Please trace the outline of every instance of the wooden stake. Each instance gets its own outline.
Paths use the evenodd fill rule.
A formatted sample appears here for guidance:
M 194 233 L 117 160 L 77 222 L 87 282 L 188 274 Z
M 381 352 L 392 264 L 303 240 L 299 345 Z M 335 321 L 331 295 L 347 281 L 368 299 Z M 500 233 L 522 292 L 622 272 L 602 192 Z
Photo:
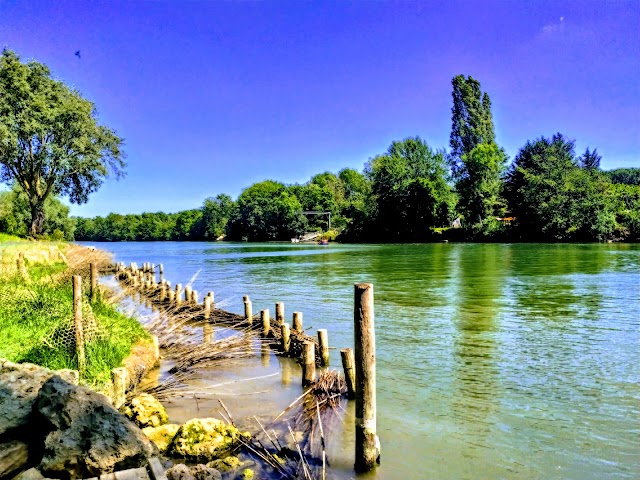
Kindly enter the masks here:
M 303 345 L 302 382 L 302 386 L 305 387 L 315 382 L 316 371 L 315 354 L 315 347 L 314 343 L 310 342 L 304 342 Z
M 245 318 L 250 326 L 251 325 L 252 325 L 253 320 L 252 307 L 252 302 L 250 301 L 248 296 L 245 296 L 244 305 Z
M 293 312 L 293 315 L 292 328 L 294 331 L 302 333 L 303 331 L 303 316 L 302 312 Z
M 164 302 L 166 300 L 167 292 L 166 284 L 163 281 L 160 285 L 160 298 L 159 296 L 160 302 Z
M 111 376 L 113 387 L 113 404 L 114 408 L 118 409 L 124 404 L 126 397 L 126 393 L 128 381 L 127 376 L 128 378 L 127 370 L 124 368 L 114 368 L 111 372 Z
M 326 329 L 319 329 L 317 333 L 319 342 L 319 348 L 323 366 L 329 366 L 329 353 L 328 334 Z
M 278 325 L 282 325 L 284 322 L 284 302 L 277 302 L 275 306 L 276 308 L 276 320 L 278 324 Z
M 192 288 L 190 285 L 186 285 L 184 289 L 184 301 L 187 303 L 191 303 L 192 299 Z
M 84 342 L 82 312 L 82 295 L 81 276 L 77 275 L 73 275 L 73 301 L 74 323 L 75 336 L 76 352 L 78 365 L 78 369 L 81 374 L 85 372 L 86 364 Z
M 267 309 L 263 309 L 265 310 L 261 310 L 261 317 L 263 328 L 263 337 L 267 338 L 270 332 L 270 321 L 269 310 Z
M 283 323 L 281 326 L 281 348 L 283 353 L 288 354 L 290 349 L 290 328 L 288 323 Z
M 191 296 L 191 303 L 195 305 L 197 305 L 199 300 L 198 298 L 198 294 L 197 290 L 193 290 Z
M 98 272 L 96 263 L 91 262 L 90 265 L 90 298 L 91 302 L 95 302 L 98 296 L 97 287 Z
M 211 314 L 211 297 L 207 295 L 204 299 L 204 318 L 207 322 L 210 318 Z
M 168 300 L 170 304 L 173 304 L 175 300 L 175 291 L 173 290 L 168 290 Z
M 375 349 L 374 306 L 374 296 L 373 285 L 368 283 L 359 283 L 354 285 L 354 324 L 355 354 L 356 400 L 355 453 L 355 472 L 365 472 L 374 468 L 379 458 L 377 445 L 376 424 L 376 372 Z
M 345 380 L 347 385 L 348 393 L 348 399 L 355 399 L 355 362 L 354 357 L 353 350 L 349 348 L 341 350 L 341 356 L 344 373 Z
M 208 295 L 211 299 L 211 307 L 214 308 L 215 308 L 215 301 L 214 292 L 209 290 Z
M 180 284 L 176 284 L 175 293 L 175 303 L 176 305 L 180 305 L 182 302 L 181 293 L 182 295 L 182 285 Z

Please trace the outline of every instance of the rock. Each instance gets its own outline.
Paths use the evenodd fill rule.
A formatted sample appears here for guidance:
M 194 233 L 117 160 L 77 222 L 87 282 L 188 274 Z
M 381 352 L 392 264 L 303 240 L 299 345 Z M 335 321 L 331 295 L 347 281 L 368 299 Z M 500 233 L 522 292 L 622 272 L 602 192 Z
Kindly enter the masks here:
M 243 470 L 241 476 L 239 477 L 243 480 L 252 480 L 254 477 L 254 471 L 248 468 Z
M 18 364 L 4 360 L 0 361 L 0 438 L 14 436 L 18 438 L 25 435 L 32 439 L 33 431 L 23 429 L 31 420 L 33 406 L 39 391 L 43 384 L 55 374 L 70 382 L 77 381 L 76 372 L 69 370 L 56 372 L 31 364 Z
M 143 433 L 132 423 L 110 406 L 107 398 L 84 387 L 74 386 L 54 375 L 41 388 L 35 406 L 40 422 L 49 426 L 49 431 L 44 441 L 44 455 L 38 468 L 46 476 L 68 478 L 84 478 L 97 476 L 115 471 L 146 466 L 148 458 L 157 453 L 157 449 Z
M 158 448 L 161 453 L 165 453 L 179 429 L 181 425 L 175 424 L 167 424 L 157 427 L 147 427 L 142 429 L 142 431 Z
M 216 469 L 205 465 L 200 464 L 190 468 L 192 474 L 196 480 L 222 480 L 222 476 L 220 472 Z
M 45 478 L 39 470 L 35 468 L 31 468 L 25 471 L 24 471 L 12 479 L 15 480 L 44 480 Z
M 224 472 L 236 469 L 241 466 L 242 463 L 238 457 L 230 455 L 226 457 L 219 459 L 214 460 L 208 463 L 207 462 L 207 466 L 214 468 L 222 472 Z
M 165 409 L 159 401 L 149 394 L 143 393 L 134 398 L 119 410 L 141 428 L 150 427 L 158 427 L 168 422 L 168 417 Z
M 0 478 L 8 477 L 8 476 L 19 472 L 28 464 L 29 448 L 26 443 L 18 441 L 14 441 L 3 444 L 0 444 Z
M 182 464 L 177 464 L 172 467 L 166 471 L 166 475 L 169 480 L 195 480 L 195 478 L 192 474 L 190 470 L 186 465 Z
M 196 461 L 203 458 L 210 460 L 223 457 L 239 444 L 239 440 L 240 432 L 234 427 L 214 418 L 191 419 L 180 427 L 172 442 L 169 451 L 176 455 L 187 459 Z

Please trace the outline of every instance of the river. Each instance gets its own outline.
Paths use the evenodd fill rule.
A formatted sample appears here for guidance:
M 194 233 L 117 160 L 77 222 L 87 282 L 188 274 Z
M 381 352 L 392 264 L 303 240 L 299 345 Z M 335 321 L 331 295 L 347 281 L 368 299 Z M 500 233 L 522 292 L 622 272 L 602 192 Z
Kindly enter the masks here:
M 305 327 L 328 328 L 333 366 L 340 367 L 339 349 L 353 345 L 353 283 L 363 281 L 375 284 L 378 398 L 378 432 L 382 446 L 382 463 L 374 476 L 383 479 L 424 479 L 565 478 L 570 479 L 639 478 L 640 472 L 640 244 L 500 244 L 318 245 L 271 243 L 123 243 L 92 244 L 114 253 L 116 261 L 164 263 L 165 278 L 184 285 L 197 273 L 193 286 L 202 293 L 213 289 L 218 306 L 242 314 L 242 295 L 251 295 L 254 313 L 284 301 L 288 320 L 295 310 L 303 311 Z M 343 432 L 330 450 L 334 467 L 348 478 L 353 455 L 349 435 Z M 279 381 L 283 392 L 271 392 L 285 405 L 301 392 L 296 380 L 295 387 Z

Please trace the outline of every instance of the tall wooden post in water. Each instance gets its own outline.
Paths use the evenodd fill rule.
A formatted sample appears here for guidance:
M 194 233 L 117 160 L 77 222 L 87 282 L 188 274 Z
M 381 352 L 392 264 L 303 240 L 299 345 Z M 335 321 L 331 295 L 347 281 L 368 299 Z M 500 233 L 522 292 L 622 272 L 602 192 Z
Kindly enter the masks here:
M 360 472 L 372 470 L 379 459 L 379 447 L 376 432 L 376 372 L 375 349 L 374 306 L 374 296 L 373 285 L 368 283 L 359 283 L 354 285 L 354 327 L 355 349 L 356 397 L 355 454 L 355 471 Z
M 73 303 L 74 323 L 76 350 L 78 365 L 78 369 L 80 373 L 84 372 L 86 367 L 84 343 L 84 336 L 82 320 L 82 297 L 81 276 L 77 275 L 72 276 L 73 286 Z

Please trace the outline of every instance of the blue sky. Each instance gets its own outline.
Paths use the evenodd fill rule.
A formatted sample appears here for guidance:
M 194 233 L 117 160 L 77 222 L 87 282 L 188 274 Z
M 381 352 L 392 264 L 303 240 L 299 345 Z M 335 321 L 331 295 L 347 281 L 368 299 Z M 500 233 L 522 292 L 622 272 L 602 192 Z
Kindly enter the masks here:
M 361 170 L 368 158 L 385 151 L 392 140 L 419 135 L 435 148 L 448 148 L 451 102 L 451 78 L 457 74 L 473 75 L 491 96 L 498 142 L 512 159 L 527 140 L 560 132 L 576 141 L 578 153 L 595 146 L 603 157 L 602 168 L 640 167 L 640 1 L 517 1 L 327 2 L 285 1 L 243 2 L 146 1 L 116 2 L 18 1 L 0 0 L 0 45 L 47 64 L 56 76 L 74 87 L 97 105 L 100 121 L 116 130 L 126 141 L 128 176 L 119 182 L 109 181 L 82 206 L 72 206 L 72 214 L 87 216 L 162 210 L 169 212 L 198 207 L 206 197 L 225 192 L 235 197 L 250 184 L 266 179 L 305 183 L 315 173 L 351 167 Z

